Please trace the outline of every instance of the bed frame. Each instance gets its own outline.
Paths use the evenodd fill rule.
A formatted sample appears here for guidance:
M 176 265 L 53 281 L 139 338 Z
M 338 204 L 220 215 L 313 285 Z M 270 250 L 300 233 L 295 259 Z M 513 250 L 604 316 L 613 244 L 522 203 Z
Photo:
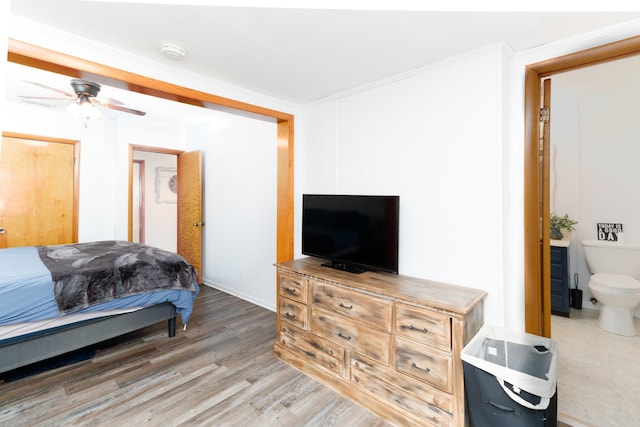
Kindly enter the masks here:
M 5 372 L 102 342 L 152 325 L 164 320 L 168 320 L 168 337 L 174 337 L 176 330 L 176 309 L 171 303 L 165 302 L 131 312 L 88 320 L 22 336 L 7 339 L 0 342 L 0 373 Z

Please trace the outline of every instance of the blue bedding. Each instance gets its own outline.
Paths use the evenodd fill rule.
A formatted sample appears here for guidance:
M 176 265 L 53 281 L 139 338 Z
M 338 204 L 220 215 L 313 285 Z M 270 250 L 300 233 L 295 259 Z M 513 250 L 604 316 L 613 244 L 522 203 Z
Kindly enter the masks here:
M 4 249 L 0 249 L 0 325 L 7 325 L 57 317 L 61 315 L 54 297 L 54 287 L 51 273 L 40 258 L 37 247 L 30 246 Z M 182 323 L 186 325 L 191 315 L 195 299 L 199 291 L 198 285 L 194 282 L 194 290 L 161 290 L 119 298 L 78 310 L 73 313 L 82 313 L 133 307 L 146 306 L 166 302 L 172 303 L 181 317 Z

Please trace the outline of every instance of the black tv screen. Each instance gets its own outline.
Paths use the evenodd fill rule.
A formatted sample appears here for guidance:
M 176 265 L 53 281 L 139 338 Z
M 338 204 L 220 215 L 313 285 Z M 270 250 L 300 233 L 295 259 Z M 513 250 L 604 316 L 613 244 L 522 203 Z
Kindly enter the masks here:
M 302 212 L 302 254 L 326 259 L 330 261 L 323 265 L 342 270 L 358 273 L 369 270 L 390 272 L 398 275 L 399 207 L 399 196 L 353 195 L 334 195 L 304 194 Z

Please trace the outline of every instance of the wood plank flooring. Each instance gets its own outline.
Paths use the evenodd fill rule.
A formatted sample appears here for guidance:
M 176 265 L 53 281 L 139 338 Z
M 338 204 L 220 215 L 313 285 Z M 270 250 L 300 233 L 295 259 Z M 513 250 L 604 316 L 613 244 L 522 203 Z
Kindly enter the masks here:
M 364 409 L 331 391 L 273 356 L 272 347 L 275 337 L 275 313 L 203 285 L 187 331 L 178 330 L 175 338 L 168 338 L 165 322 L 119 338 L 100 348 L 93 359 L 42 373 L 12 382 L 0 383 L 0 426 L 135 426 L 276 426 L 339 426 L 388 427 L 386 423 Z

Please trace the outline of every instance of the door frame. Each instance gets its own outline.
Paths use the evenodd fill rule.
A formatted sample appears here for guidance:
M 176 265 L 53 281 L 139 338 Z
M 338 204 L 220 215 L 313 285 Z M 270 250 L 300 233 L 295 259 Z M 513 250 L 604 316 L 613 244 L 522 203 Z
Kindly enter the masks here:
M 217 109 L 221 107 L 269 118 L 275 119 L 277 126 L 277 219 L 276 242 L 276 263 L 293 259 L 294 253 L 294 116 L 291 114 L 223 97 L 177 85 L 83 59 L 13 39 L 8 39 L 8 61 L 76 78 L 86 79 L 132 91 L 205 108 Z M 131 182 L 128 189 L 131 193 Z
M 185 151 L 181 150 L 162 148 L 158 147 L 129 144 L 129 200 L 128 223 L 128 240 L 132 241 L 133 237 L 133 187 L 135 183 L 133 181 L 134 175 L 133 171 L 134 157 L 134 151 L 141 151 L 153 153 L 173 155 L 177 156 Z
M 525 328 L 526 332 L 549 337 L 551 333 L 550 301 L 546 297 L 550 292 L 549 253 L 549 206 L 549 153 L 540 149 L 541 130 L 539 124 L 539 114 L 542 80 L 555 74 L 640 54 L 640 35 L 525 66 L 525 122 L 524 177 L 524 266 Z
M 145 180 L 146 168 L 145 161 L 133 159 L 132 162 L 132 188 L 138 188 L 138 239 L 139 243 L 144 244 L 145 242 L 145 213 L 146 205 L 145 201 L 146 193 L 146 178 Z M 133 206 L 133 198 L 130 204 L 132 207 L 132 218 L 129 222 L 129 230 L 130 228 L 128 239 L 133 242 L 133 228 L 134 222 L 133 217 L 137 206 Z M 135 164 L 138 164 L 137 182 L 136 183 Z

